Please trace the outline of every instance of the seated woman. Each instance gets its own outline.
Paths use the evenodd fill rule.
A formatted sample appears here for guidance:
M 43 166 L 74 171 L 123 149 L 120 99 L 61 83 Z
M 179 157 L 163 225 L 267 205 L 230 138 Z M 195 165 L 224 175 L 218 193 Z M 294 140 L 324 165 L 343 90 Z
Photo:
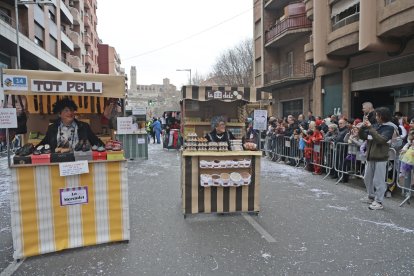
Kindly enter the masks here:
M 37 146 L 36 149 L 41 145 L 49 145 L 51 152 L 56 152 L 57 148 L 62 149 L 60 148 L 82 150 L 83 147 L 90 147 L 92 144 L 101 148 L 104 144 L 92 131 L 88 123 L 79 121 L 75 119 L 75 113 L 78 107 L 70 98 L 64 98 L 55 103 L 53 107 L 53 113 L 58 115 L 58 119 L 53 124 L 49 125 L 47 132 L 44 138 Z
M 226 124 L 225 119 L 221 116 L 217 116 L 219 117 L 214 117 L 212 120 L 212 124 L 213 130 L 204 137 L 209 141 L 207 142 L 227 142 L 229 145 L 229 150 L 230 148 L 230 140 L 234 140 L 236 138 L 235 137 L 230 131 L 226 130 Z

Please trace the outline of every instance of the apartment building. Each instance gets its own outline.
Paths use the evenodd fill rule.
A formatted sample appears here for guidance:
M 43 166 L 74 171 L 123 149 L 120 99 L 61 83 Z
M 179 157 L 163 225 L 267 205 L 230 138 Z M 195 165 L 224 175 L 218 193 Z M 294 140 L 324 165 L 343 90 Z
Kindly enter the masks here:
M 305 3 L 298 1 L 276 0 L 254 0 L 254 85 L 260 91 L 271 94 L 273 104 L 269 110 L 271 115 L 282 117 L 292 114 L 298 115 L 312 109 L 313 66 L 305 60 L 304 45 L 309 42 L 309 37 L 312 32 L 312 23 L 306 15 L 305 8 Z
M 69 5 L 71 13 L 74 16 L 73 25 L 70 31 L 70 37 L 75 46 L 73 51 L 68 58 L 72 67 L 78 72 L 91 73 L 99 73 L 98 58 L 98 50 L 99 38 L 97 32 L 97 24 L 98 24 L 96 12 L 97 8 L 97 0 L 66 0 Z
M 305 0 L 307 17 L 313 21 L 313 33 L 309 43 L 305 45 L 305 59 L 315 65 L 315 76 L 313 94 L 314 99 L 313 108 L 316 114 L 342 113 L 349 117 L 362 117 L 361 104 L 368 101 L 373 103 L 374 107 L 387 106 L 393 111 L 400 111 L 411 117 L 414 113 L 414 2 L 409 0 Z
M 23 4 L 19 0 L 18 11 L 20 57 L 21 69 L 44 70 L 55 70 L 69 72 L 74 72 L 67 59 L 68 54 L 74 50 L 74 44 L 68 36 L 68 31 L 74 20 L 66 1 L 59 0 L 51 1 L 52 5 L 27 4 Z M 7 68 L 17 68 L 17 49 L 15 0 L 0 0 L 0 66 Z
M 125 73 L 123 69 L 122 67 L 121 69 L 121 60 L 119 54 L 117 53 L 115 48 L 106 44 L 98 44 L 98 61 L 99 73 L 103 74 L 120 75 L 124 75 Z
M 43 70 L 53 70 L 69 72 L 79 72 L 98 73 L 98 36 L 96 31 L 97 19 L 96 14 L 97 0 L 51 0 L 49 5 L 30 3 L 24 5 L 24 1 L 18 0 L 19 41 L 22 69 Z M 17 69 L 17 50 L 15 0 L 0 0 L 0 66 Z
M 301 1 L 269 0 L 264 1 L 254 0 L 255 48 L 255 85 L 259 90 L 272 93 L 274 115 L 281 116 L 290 113 L 306 112 L 309 108 L 317 115 L 343 114 L 349 117 L 362 117 L 361 104 L 369 100 L 375 107 L 386 106 L 393 111 L 400 111 L 409 116 L 414 116 L 414 2 L 410 0 L 308 0 Z M 297 47 L 304 43 L 302 52 Z M 305 65 L 300 69 L 305 60 L 310 66 Z M 297 19 L 302 17 L 305 11 L 305 19 Z M 289 11 L 295 10 L 294 15 Z

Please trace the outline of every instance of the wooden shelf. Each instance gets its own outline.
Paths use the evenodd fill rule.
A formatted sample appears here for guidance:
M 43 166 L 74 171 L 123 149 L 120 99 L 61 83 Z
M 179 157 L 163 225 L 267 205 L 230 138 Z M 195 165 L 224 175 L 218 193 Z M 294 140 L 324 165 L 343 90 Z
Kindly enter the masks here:
M 211 126 L 211 123 L 209 122 L 185 122 L 184 126 Z M 245 123 L 233 123 L 229 122 L 225 124 L 227 125 L 225 126 L 230 127 L 244 127 L 245 125 Z

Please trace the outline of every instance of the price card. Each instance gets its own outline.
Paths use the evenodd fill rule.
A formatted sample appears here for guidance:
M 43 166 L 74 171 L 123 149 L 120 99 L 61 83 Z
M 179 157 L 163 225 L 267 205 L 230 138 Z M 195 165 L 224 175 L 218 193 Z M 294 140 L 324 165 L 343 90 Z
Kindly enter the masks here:
M 14 108 L 0 108 L 0 128 L 17 128 L 17 120 L 16 109 Z
M 67 162 L 59 163 L 60 175 L 60 176 L 64 176 L 77 175 L 82 174 L 89 173 L 88 161 L 84 160 L 80 161 L 72 162 Z

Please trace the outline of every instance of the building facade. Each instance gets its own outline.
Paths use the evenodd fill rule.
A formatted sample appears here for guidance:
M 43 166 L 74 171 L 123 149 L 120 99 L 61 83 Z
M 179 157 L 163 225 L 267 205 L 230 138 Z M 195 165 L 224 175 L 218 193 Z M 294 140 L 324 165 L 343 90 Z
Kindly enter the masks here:
M 132 66 L 130 72 L 130 84 L 127 95 L 127 106 L 138 106 L 147 108 L 147 112 L 149 116 L 161 116 L 164 111 L 174 111 L 179 110 L 179 101 L 180 91 L 177 91 L 176 86 L 172 85 L 167 77 L 163 79 L 163 84 L 157 84 L 145 85 L 137 83 L 137 70 L 135 66 Z
M 305 7 L 305 3 L 296 1 L 276 0 L 254 0 L 254 85 L 260 91 L 270 93 L 273 103 L 270 109 L 270 114 L 279 117 L 285 117 L 289 114 L 293 114 L 297 115 L 311 109 L 312 105 L 312 99 L 313 69 L 311 64 L 305 61 L 304 45 L 308 42 L 312 31 L 312 23 L 306 16 Z
M 106 44 L 98 44 L 98 61 L 99 73 L 103 74 L 120 75 L 124 75 L 125 73 L 123 68 L 121 68 L 121 60 L 119 54 L 117 53 L 115 48 Z
M 99 39 L 96 30 L 97 19 L 96 14 L 97 0 L 55 0 L 49 5 L 36 4 L 32 3 L 28 4 L 18 1 L 18 11 L 20 58 L 22 69 L 43 70 L 52 70 L 70 72 L 83 72 L 98 73 L 98 52 L 97 47 Z M 17 68 L 17 50 L 15 0 L 0 0 L 0 65 L 9 68 Z
M 255 48 L 255 86 L 263 91 L 272 93 L 274 114 L 278 116 L 286 115 L 286 109 L 291 113 L 297 113 L 302 109 L 302 114 L 311 109 L 316 115 L 343 114 L 348 117 L 362 117 L 361 104 L 369 100 L 375 107 L 386 106 L 393 111 L 400 111 L 409 116 L 414 116 L 414 2 L 410 0 L 320 0 L 291 1 L 275 0 L 254 0 Z M 281 63 L 287 66 L 287 75 L 296 75 L 295 66 L 304 65 L 303 61 L 310 63 L 300 71 L 301 78 L 293 78 L 293 85 L 285 79 Z M 295 46 L 300 47 L 299 44 L 304 44 L 303 48 L 295 50 Z M 273 23 L 274 17 L 279 18 Z M 279 78 L 272 76 L 276 73 Z

